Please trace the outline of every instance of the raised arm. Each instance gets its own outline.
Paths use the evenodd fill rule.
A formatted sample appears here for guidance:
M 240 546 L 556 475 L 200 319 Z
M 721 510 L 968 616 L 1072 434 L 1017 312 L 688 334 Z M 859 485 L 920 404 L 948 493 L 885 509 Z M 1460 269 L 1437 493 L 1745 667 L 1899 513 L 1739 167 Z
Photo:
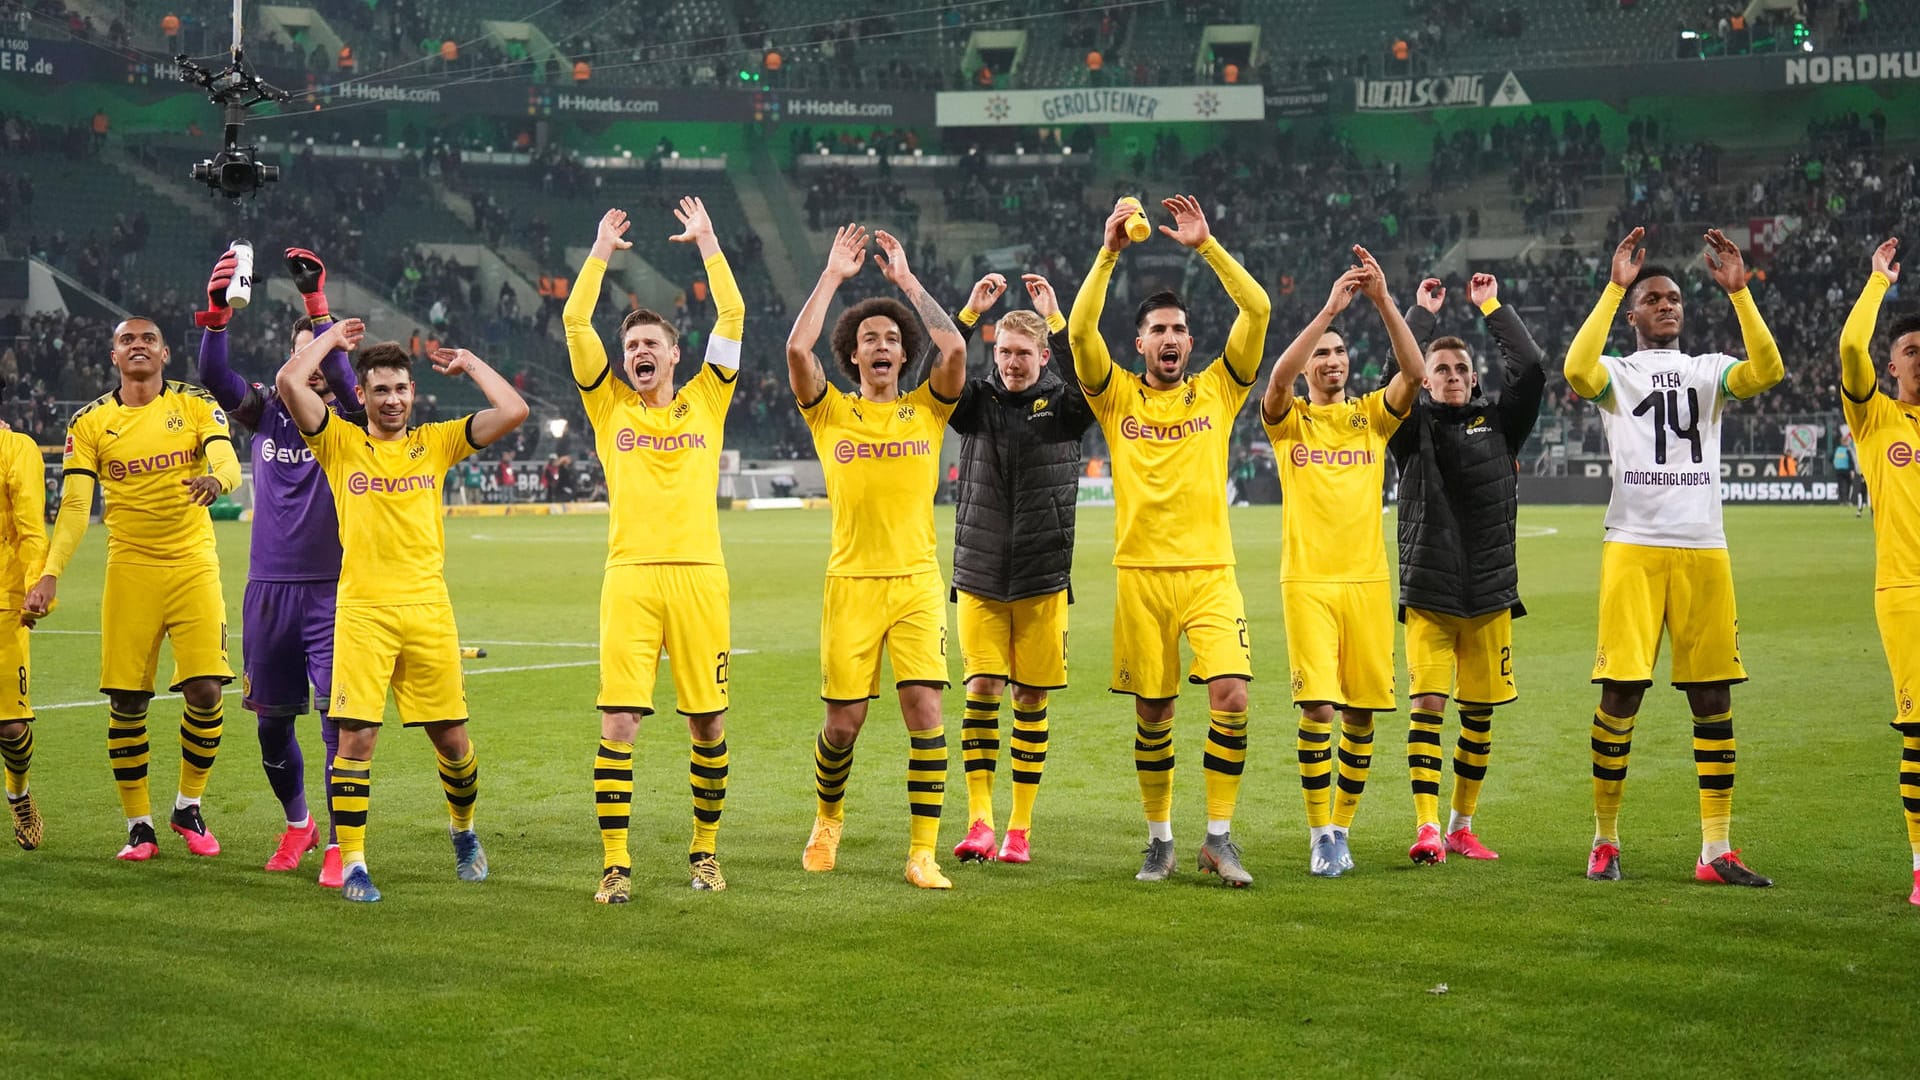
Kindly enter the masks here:
M 1900 267 L 1894 260 L 1897 253 L 1898 239 L 1888 239 L 1877 248 L 1873 256 L 1873 272 L 1848 316 L 1841 335 L 1840 348 L 1843 393 L 1854 402 L 1866 402 L 1878 390 L 1878 379 L 1870 354 L 1870 345 L 1883 299 L 1889 287 L 1899 279 Z
M 981 318 L 994 307 L 1007 288 L 1006 276 L 996 273 L 988 273 L 975 283 L 966 303 L 954 316 L 954 320 L 963 338 L 970 340 Z
M 1244 386 L 1253 383 L 1263 357 L 1265 338 L 1271 314 L 1271 300 L 1254 277 L 1231 256 L 1212 235 L 1199 201 L 1192 196 L 1178 195 L 1163 200 L 1163 205 L 1174 217 L 1174 226 L 1160 226 L 1160 231 L 1200 254 L 1214 271 L 1238 309 L 1223 356 L 1236 380 Z
M 473 444 L 480 449 L 488 446 L 515 430 L 526 420 L 530 412 L 529 407 L 510 382 L 477 356 L 464 349 L 443 348 L 435 351 L 431 359 L 434 372 L 448 376 L 467 375 L 486 398 L 490 407 L 474 414 L 469 421 L 468 429 Z
M 1597 401 L 1609 393 L 1611 376 L 1600 361 L 1620 304 L 1645 261 L 1647 251 L 1639 246 L 1645 229 L 1637 226 L 1617 246 L 1611 261 L 1610 280 L 1601 297 L 1570 343 L 1564 365 L 1564 377 L 1577 395 L 1586 400 Z
M 690 196 L 682 198 L 673 213 L 683 228 L 681 232 L 668 238 L 673 243 L 694 243 L 702 258 L 716 312 L 715 324 L 708 343 L 705 361 L 730 371 L 738 369 L 744 328 L 745 302 L 719 243 L 702 199 Z
M 1501 395 L 1496 407 L 1503 419 L 1503 427 L 1511 449 L 1516 453 L 1536 424 L 1545 387 L 1544 354 L 1517 313 L 1499 302 L 1497 278 L 1490 274 L 1476 273 L 1469 283 L 1469 298 L 1480 310 L 1502 359 L 1503 379 Z
M 284 263 L 293 283 L 302 295 L 303 305 L 308 315 L 313 321 L 313 333 L 318 336 L 334 323 L 325 290 L 327 272 L 324 263 L 316 253 L 307 248 L 291 247 L 284 250 Z M 320 365 L 320 370 L 343 413 L 352 414 L 362 412 L 356 395 L 357 381 L 346 347 L 342 346 L 328 351 Z
M 1747 358 L 1729 368 L 1724 379 L 1726 390 L 1737 399 L 1748 399 L 1777 385 L 1785 376 L 1783 358 L 1748 289 L 1743 256 L 1737 247 L 1717 229 L 1710 229 L 1705 237 L 1709 249 L 1702 255 L 1716 281 L 1727 291 L 1740 325 Z
M 629 249 L 633 244 L 623 237 L 631 225 L 624 210 L 608 209 L 599 222 L 595 241 L 578 274 L 563 310 L 562 322 L 568 348 L 573 380 L 582 391 L 602 386 L 610 371 L 610 361 L 592 323 L 593 311 L 603 289 L 604 274 L 612 251 Z
M 786 347 L 790 386 L 797 400 L 805 407 L 821 400 L 828 387 L 825 370 L 813 350 L 823 331 L 827 312 L 840 285 L 857 273 L 866 259 L 867 232 L 861 225 L 849 223 L 838 230 L 820 278 L 798 314 Z
M 1304 371 L 1317 343 L 1338 316 L 1350 305 L 1355 294 L 1363 285 L 1369 272 L 1361 267 L 1352 267 L 1337 279 L 1324 306 L 1287 347 L 1275 363 L 1261 401 L 1262 420 L 1269 424 L 1278 423 L 1292 406 L 1294 383 Z
M 948 402 L 956 401 L 964 388 L 966 341 L 942 305 L 930 295 L 910 269 L 904 249 L 897 239 L 883 230 L 875 230 L 875 239 L 881 251 L 876 260 L 882 272 L 901 292 L 920 317 L 938 356 L 928 376 L 929 386 L 937 397 Z
M 1107 291 L 1120 252 L 1131 243 L 1126 222 L 1139 211 L 1132 202 L 1117 202 L 1103 225 L 1103 245 L 1082 283 L 1068 316 L 1068 330 L 1076 378 L 1086 392 L 1097 395 L 1106 389 L 1116 369 L 1099 329 Z
M 365 333 L 365 324 L 359 319 L 349 319 L 330 325 L 290 358 L 277 374 L 275 384 L 280 398 L 302 432 L 310 435 L 318 432 L 326 424 L 326 407 L 324 401 L 309 385 L 309 380 L 329 351 L 336 348 L 350 349 L 356 346 Z
M 1425 375 L 1425 357 L 1420 345 L 1389 293 L 1382 269 L 1375 258 L 1364 248 L 1356 245 L 1352 251 L 1367 274 L 1361 288 L 1374 305 L 1386 326 L 1399 368 L 1385 388 L 1384 399 L 1391 412 L 1398 416 L 1405 416 L 1413 404 Z

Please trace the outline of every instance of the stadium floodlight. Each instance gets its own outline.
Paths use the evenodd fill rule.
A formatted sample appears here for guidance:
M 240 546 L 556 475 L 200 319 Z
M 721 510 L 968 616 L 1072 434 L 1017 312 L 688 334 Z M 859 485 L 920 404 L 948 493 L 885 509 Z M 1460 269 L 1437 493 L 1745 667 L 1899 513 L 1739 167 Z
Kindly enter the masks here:
M 292 95 L 261 81 L 243 55 L 242 0 L 232 0 L 231 64 L 219 72 L 208 71 L 183 53 L 174 59 L 180 80 L 198 86 L 208 93 L 210 101 L 223 110 L 224 146 L 215 156 L 193 165 L 190 176 L 228 198 L 237 199 L 279 179 L 279 167 L 258 161 L 258 148 L 239 143 L 242 128 L 250 107 L 269 101 L 286 102 Z
M 566 435 L 569 425 L 568 419 L 557 417 L 549 420 L 546 426 L 549 436 L 557 441 Z
M 1682 40 L 1697 40 L 1701 35 L 1696 31 L 1689 29 L 1682 29 L 1679 35 Z

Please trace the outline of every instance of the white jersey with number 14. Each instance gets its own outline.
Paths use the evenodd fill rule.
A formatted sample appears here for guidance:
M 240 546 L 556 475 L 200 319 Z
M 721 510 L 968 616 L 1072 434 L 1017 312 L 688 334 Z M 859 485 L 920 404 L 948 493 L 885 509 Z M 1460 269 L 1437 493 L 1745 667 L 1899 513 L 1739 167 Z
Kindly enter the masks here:
M 1675 350 L 1653 349 L 1622 357 L 1602 357 L 1600 362 L 1610 375 L 1609 391 L 1597 402 L 1608 441 L 1613 473 L 1613 489 L 1605 520 L 1607 541 L 1653 546 L 1702 549 L 1726 547 L 1719 490 L 1722 411 L 1728 396 L 1724 378 L 1737 359 L 1724 354 L 1689 355 Z

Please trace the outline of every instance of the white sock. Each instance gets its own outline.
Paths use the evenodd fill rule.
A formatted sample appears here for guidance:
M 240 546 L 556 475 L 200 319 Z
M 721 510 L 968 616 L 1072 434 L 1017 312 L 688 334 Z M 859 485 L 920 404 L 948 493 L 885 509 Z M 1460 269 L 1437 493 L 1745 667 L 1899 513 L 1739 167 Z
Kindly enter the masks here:
M 1329 826 L 1329 832 L 1338 840 L 1345 841 L 1349 834 L 1349 829 L 1336 826 Z
M 1450 811 L 1449 820 L 1446 831 L 1450 834 L 1461 831 L 1471 831 L 1472 821 L 1472 815 L 1463 815 L 1455 811 Z
M 201 799 L 197 798 L 189 798 L 181 794 L 177 794 L 174 806 L 175 810 L 182 810 L 191 807 L 195 807 L 201 805 Z
M 1916 852 L 1913 856 L 1913 868 L 1916 872 L 1920 872 L 1920 852 Z
M 127 818 L 127 824 L 129 829 L 140 824 L 145 824 L 151 828 L 153 824 L 153 818 L 149 815 L 138 816 L 140 817 Z
M 1169 821 L 1151 821 L 1147 822 L 1150 839 L 1160 841 L 1171 841 L 1173 837 L 1170 819 Z
M 1231 823 L 1230 819 L 1209 819 L 1206 826 L 1208 837 L 1226 835 L 1230 832 Z
M 343 874 L 355 866 L 366 867 L 366 862 L 364 856 L 357 856 L 343 861 Z
M 1320 840 L 1332 833 L 1333 829 L 1331 825 L 1324 826 L 1310 827 L 1310 842 L 1317 845 Z
M 30 792 L 30 784 L 23 788 L 17 795 L 10 793 L 7 796 L 9 802 L 16 802 L 25 798 Z
M 1713 842 L 1704 842 L 1702 846 L 1701 863 L 1709 863 L 1714 859 L 1722 855 L 1728 854 L 1732 850 L 1729 842 L 1723 841 L 1715 841 Z
M 325 846 L 325 851 L 338 851 L 340 846 L 336 843 L 330 843 Z
M 311 825 L 312 821 L 310 814 L 299 821 L 288 821 L 286 826 L 290 829 L 303 829 L 307 828 Z

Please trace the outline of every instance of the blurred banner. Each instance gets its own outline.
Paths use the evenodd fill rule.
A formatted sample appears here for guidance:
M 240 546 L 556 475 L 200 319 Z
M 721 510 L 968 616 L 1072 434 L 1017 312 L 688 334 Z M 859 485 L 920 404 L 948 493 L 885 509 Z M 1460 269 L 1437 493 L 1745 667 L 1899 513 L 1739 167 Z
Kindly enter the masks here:
M 1002 126 L 1040 126 L 1107 123 L 1256 121 L 1264 118 L 1265 90 L 1257 85 L 1083 88 L 1056 90 L 941 92 L 935 98 L 936 125 L 943 127 Z

